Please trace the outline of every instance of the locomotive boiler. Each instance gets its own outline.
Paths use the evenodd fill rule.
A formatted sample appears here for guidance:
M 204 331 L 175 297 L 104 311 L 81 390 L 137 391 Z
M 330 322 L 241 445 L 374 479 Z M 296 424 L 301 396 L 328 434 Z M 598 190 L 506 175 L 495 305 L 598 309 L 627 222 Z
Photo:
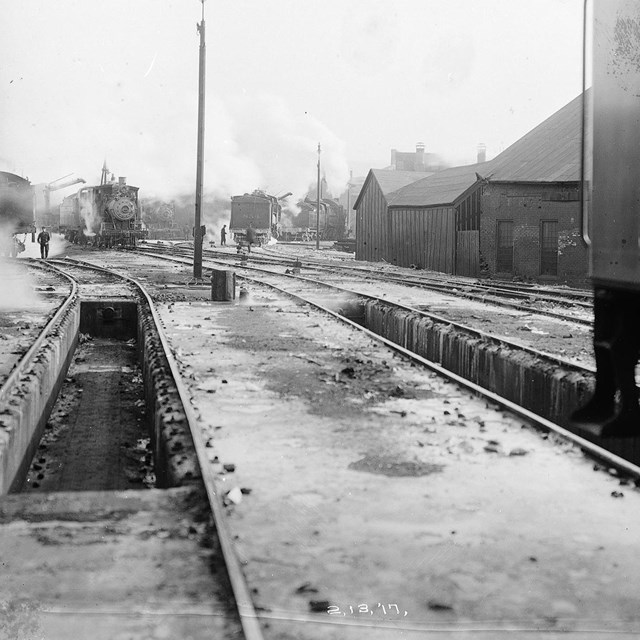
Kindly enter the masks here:
M 585 4 L 585 23 L 586 29 L 583 146 L 583 237 L 589 248 L 590 258 L 589 270 L 594 289 L 594 348 L 597 371 L 595 389 L 592 398 L 572 415 L 572 419 L 578 428 L 600 437 L 640 437 L 640 412 L 635 374 L 640 348 L 640 144 L 640 0 L 596 0 Z

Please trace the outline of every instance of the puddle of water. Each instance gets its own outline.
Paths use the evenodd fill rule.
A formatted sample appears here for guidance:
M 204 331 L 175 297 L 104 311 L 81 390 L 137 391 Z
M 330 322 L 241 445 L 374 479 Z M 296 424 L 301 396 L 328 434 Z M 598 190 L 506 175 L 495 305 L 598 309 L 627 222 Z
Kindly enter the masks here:
M 350 464 L 349 469 L 388 476 L 389 477 L 405 477 L 409 476 L 416 477 L 441 472 L 445 465 L 427 463 L 416 461 L 405 461 L 383 456 L 367 456 Z

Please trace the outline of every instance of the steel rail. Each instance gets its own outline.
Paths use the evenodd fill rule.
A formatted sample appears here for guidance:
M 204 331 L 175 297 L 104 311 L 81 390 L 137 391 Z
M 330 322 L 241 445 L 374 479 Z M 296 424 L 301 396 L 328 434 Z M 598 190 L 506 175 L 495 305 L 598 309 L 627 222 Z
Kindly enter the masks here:
M 316 261 L 305 260 L 306 264 L 317 270 L 335 272 L 345 271 L 349 272 L 366 273 L 367 277 L 387 282 L 394 282 L 402 285 L 419 287 L 424 289 L 437 291 L 455 297 L 473 300 L 484 303 L 561 320 L 567 320 L 567 316 L 554 311 L 541 309 L 515 302 L 507 302 L 499 297 L 530 298 L 534 295 L 540 301 L 579 307 L 590 309 L 592 304 L 578 300 L 562 299 L 547 295 L 543 292 L 520 292 L 514 293 L 505 288 L 503 293 L 500 285 L 484 285 L 473 283 L 467 283 L 463 281 L 447 284 L 441 280 L 417 278 L 409 278 L 387 274 L 383 274 L 361 267 L 330 265 Z M 269 254 L 269 258 L 251 256 L 254 261 L 268 264 L 281 263 L 283 259 L 278 257 L 274 254 Z M 592 326 L 592 320 L 578 317 L 571 317 L 570 321 L 586 326 Z M 460 290 L 465 288 L 484 290 L 486 294 Z M 151 248 L 144 247 L 143 252 L 153 252 Z M 221 253 L 206 249 L 206 253 Z M 454 291 L 450 289 L 451 286 L 460 287 Z M 180 247 L 177 251 L 190 251 Z
M 63 301 L 47 324 L 43 328 L 38 336 L 28 350 L 16 364 L 0 388 L 0 406 L 6 406 L 8 403 L 8 396 L 12 388 L 17 385 L 19 379 L 23 374 L 25 369 L 31 365 L 33 358 L 40 349 L 44 341 L 62 319 L 67 311 L 78 299 L 78 288 L 76 282 L 69 276 L 63 273 L 48 263 L 41 263 L 31 259 L 27 258 L 31 266 L 45 270 L 53 271 L 67 279 L 70 285 L 70 290 L 67 298 Z
M 277 273 L 258 267 L 236 265 L 236 268 L 254 271 L 261 271 L 266 274 L 278 277 L 291 278 L 327 288 L 376 302 L 418 315 L 440 324 L 446 324 L 458 330 L 496 345 L 524 352 L 556 366 L 561 366 L 571 371 L 582 374 L 587 373 L 595 373 L 595 367 L 587 365 L 580 365 L 558 356 L 540 351 L 531 347 L 496 336 L 427 311 L 385 299 L 369 294 L 362 293 L 333 284 L 294 274 Z M 144 252 L 148 255 L 171 261 L 183 262 L 188 259 L 174 256 Z M 219 263 L 223 261 L 208 258 L 209 261 Z M 563 319 L 573 323 L 573 319 Z
M 566 294 L 550 295 L 548 291 L 543 291 L 532 289 L 520 289 L 512 285 L 494 284 L 490 285 L 453 280 L 445 280 L 426 277 L 422 278 L 380 273 L 368 268 L 342 265 L 331 265 L 314 261 L 305 260 L 306 263 L 321 270 L 361 272 L 374 279 L 444 292 L 446 294 L 492 304 L 556 318 L 566 319 L 563 315 L 553 311 L 535 308 L 515 302 L 511 303 L 499 299 L 499 296 L 526 299 L 534 297 L 539 301 L 588 309 L 592 309 L 592 303 L 579 299 L 566 298 Z M 592 325 L 592 320 L 579 318 L 570 318 L 579 324 Z M 463 289 L 473 289 L 477 291 L 467 291 Z M 452 292 L 451 287 L 457 288 Z M 276 258 L 275 254 L 268 254 Z M 489 301 L 486 297 L 493 297 Z
M 638 480 L 640 479 L 640 467 L 559 426 L 476 384 L 471 382 L 433 362 L 369 330 L 328 308 L 282 288 L 249 276 L 240 276 L 244 279 L 274 290 L 291 299 L 314 308 L 358 331 L 411 361 L 419 364 L 500 408 L 525 421 L 533 428 L 544 433 L 551 433 L 562 441 L 569 442 L 579 448 L 588 456 L 609 468 L 613 468 L 623 475 Z M 275 612 L 257 613 L 253 611 L 244 614 L 257 624 L 258 619 L 278 619 L 282 618 Z M 316 622 L 321 624 L 325 621 L 310 619 L 306 616 L 300 616 L 300 621 L 312 623 Z M 214 502 L 221 500 L 213 482 Z M 138 286 L 145 290 L 135 279 L 124 276 Z M 186 396 L 185 408 L 192 412 Z M 424 632 L 425 628 L 420 625 L 414 630 Z M 291 615 L 284 615 L 284 619 L 290 619 Z M 407 627 L 407 632 L 415 629 Z M 154 314 L 157 323 L 159 318 Z M 151 310 L 156 310 L 150 305 Z
M 568 296 L 567 303 L 574 304 L 582 299 L 587 304 L 593 299 L 592 291 L 573 289 L 569 291 L 552 288 L 538 289 L 536 285 L 499 281 L 492 281 L 491 284 L 473 281 L 471 277 L 459 276 L 436 277 L 427 275 L 418 270 L 421 276 L 413 275 L 416 283 L 448 283 L 454 286 L 466 286 L 489 290 L 496 289 L 517 293 L 523 296 L 536 295 L 550 301 L 557 301 Z M 377 277 L 389 277 L 385 274 L 381 274 L 379 268 L 353 265 L 333 265 L 315 258 L 302 258 L 294 254 L 285 254 L 281 252 L 276 252 L 263 248 L 264 254 L 274 258 L 298 260 L 303 259 L 308 264 L 323 266 L 330 268 L 349 270 L 373 275 Z M 385 262 L 384 265 L 397 269 L 402 268 Z
M 488 390 L 405 348 L 390 340 L 379 335 L 351 320 L 321 305 L 275 285 L 254 280 L 254 282 L 268 286 L 287 296 L 312 306 L 360 331 L 413 361 L 419 363 L 434 372 L 456 383 L 480 397 L 489 401 L 529 422 L 536 428 L 545 432 L 552 432 L 560 437 L 573 443 L 588 453 L 594 458 L 636 479 L 640 479 L 640 467 L 577 435 L 495 393 Z
M 263 640 L 263 636 L 246 581 L 232 543 L 231 535 L 226 524 L 221 492 L 218 488 L 214 472 L 209 461 L 206 447 L 199 428 L 197 427 L 198 419 L 192 407 L 190 395 L 182 380 L 178 365 L 162 327 L 162 322 L 151 298 L 142 283 L 128 275 L 83 261 L 67 258 L 69 263 L 115 275 L 132 284 L 136 287 L 149 307 L 179 395 L 189 426 L 209 503 L 212 513 L 221 549 L 227 570 L 245 640 Z

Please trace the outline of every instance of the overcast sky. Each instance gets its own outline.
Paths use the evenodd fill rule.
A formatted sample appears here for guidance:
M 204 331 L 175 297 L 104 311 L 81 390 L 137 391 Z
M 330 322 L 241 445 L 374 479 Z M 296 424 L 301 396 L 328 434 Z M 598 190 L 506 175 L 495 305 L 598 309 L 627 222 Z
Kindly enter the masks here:
M 317 142 L 323 144 L 322 167 L 335 194 L 346 181 L 350 168 L 356 176 L 389 165 L 391 148 L 410 152 L 418 141 L 453 165 L 475 162 L 477 143 L 484 142 L 490 159 L 581 92 L 582 0 L 207 0 L 207 101 L 205 190 L 226 196 L 263 187 L 273 193 L 304 191 L 315 180 Z M 92 183 L 98 180 L 104 158 L 115 175 L 124 175 L 146 195 L 169 197 L 194 192 L 197 118 L 199 0 L 0 0 L 3 18 L 0 27 L 0 168 L 26 176 L 33 182 L 48 182 L 72 172 Z

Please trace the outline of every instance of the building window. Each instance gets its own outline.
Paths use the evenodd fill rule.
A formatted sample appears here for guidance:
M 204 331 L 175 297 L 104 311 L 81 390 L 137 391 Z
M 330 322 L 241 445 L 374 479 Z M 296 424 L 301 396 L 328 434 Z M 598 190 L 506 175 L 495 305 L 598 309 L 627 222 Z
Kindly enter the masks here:
M 497 273 L 513 273 L 513 250 L 514 246 L 513 235 L 513 221 L 497 221 L 496 243 L 497 247 L 496 266 Z
M 540 221 L 540 275 L 557 276 L 558 272 L 558 221 Z

